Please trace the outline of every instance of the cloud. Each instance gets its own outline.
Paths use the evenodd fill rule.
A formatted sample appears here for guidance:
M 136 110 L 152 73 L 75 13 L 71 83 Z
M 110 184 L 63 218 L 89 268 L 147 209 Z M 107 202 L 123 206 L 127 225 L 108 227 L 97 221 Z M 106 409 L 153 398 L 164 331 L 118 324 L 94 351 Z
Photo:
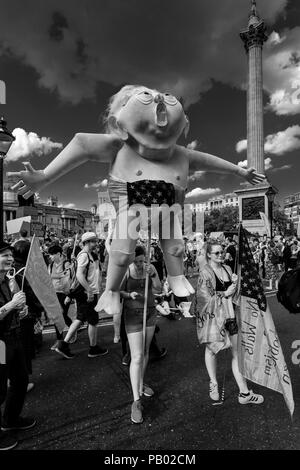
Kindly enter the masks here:
M 172 92 L 185 99 L 187 105 L 198 100 L 200 95 L 212 87 L 213 79 L 239 88 L 246 83 L 247 63 L 243 46 L 238 36 L 239 31 L 246 27 L 250 4 L 249 0 L 213 0 L 207 1 L 189 0 L 188 5 L 180 0 L 144 0 L 142 9 L 140 0 L 111 0 L 107 3 L 96 0 L 84 0 L 74 6 L 74 0 L 52 0 L 47 2 L 10 0 L 0 14 L 0 50 L 17 58 L 36 72 L 40 86 L 58 94 L 62 100 L 75 104 L 87 99 L 96 100 L 99 83 L 106 82 L 118 87 L 125 83 L 140 83 Z M 272 25 L 287 5 L 287 0 L 264 0 L 259 6 L 259 10 L 266 23 Z M 286 47 L 286 51 L 290 51 L 289 40 L 296 46 L 296 38 L 291 38 L 292 32 L 288 32 L 286 40 L 282 44 L 274 34 L 270 43 L 269 57 L 277 56 L 277 48 Z M 267 87 L 272 93 L 276 90 L 273 75 L 279 71 L 268 62 Z
M 246 158 L 246 160 L 238 162 L 238 166 L 242 167 L 243 168 L 247 168 L 248 163 L 247 160 Z
M 239 154 L 240 153 L 244 151 L 247 150 L 247 139 L 246 139 L 239 141 L 236 145 L 236 150 Z
M 91 184 L 86 183 L 84 186 L 85 189 L 101 189 L 105 190 L 107 189 L 108 181 L 107 179 L 103 179 L 105 180 L 101 180 L 95 183 Z
M 60 149 L 63 147 L 63 143 L 54 142 L 53 143 L 49 137 L 39 137 L 37 133 L 31 132 L 27 133 L 24 129 L 20 128 L 15 128 L 12 133 L 16 140 L 12 144 L 9 150 L 5 159 L 6 163 L 14 162 L 25 159 L 29 160 L 34 157 L 39 156 L 37 157 L 45 156 L 49 154 L 56 149 Z
M 189 176 L 188 181 L 189 182 L 195 182 L 200 180 L 204 178 L 203 177 L 207 174 L 206 173 L 205 171 L 197 171 L 195 172 Z
M 59 208 L 67 208 L 72 209 L 76 207 L 74 203 L 62 204 L 64 203 L 58 205 Z
M 198 146 L 198 140 L 195 140 L 193 141 L 187 145 L 187 148 L 191 150 L 196 150 Z
M 281 37 L 279 33 L 273 32 L 268 40 L 264 62 L 264 84 L 265 90 L 269 93 L 270 97 L 267 108 L 279 115 L 295 115 L 300 113 L 300 26 L 290 30 L 285 29 Z
M 270 157 L 266 157 L 268 158 L 265 158 L 265 170 L 267 171 L 272 169 L 273 168 L 272 159 Z
M 292 165 L 283 165 L 283 166 L 276 168 L 272 168 L 271 172 L 272 171 L 274 173 L 276 172 L 288 170 L 292 168 Z
M 281 156 L 286 153 L 294 151 L 300 148 L 300 125 L 295 125 L 287 128 L 286 130 L 271 134 L 266 137 L 265 142 L 264 149 L 266 154 Z M 236 145 L 236 150 L 239 154 L 243 151 L 247 150 L 247 140 L 240 140 Z M 239 163 L 245 163 L 244 161 Z
M 74 205 L 71 201 L 70 203 L 66 204 L 62 203 L 63 204 L 58 204 L 57 208 L 58 207 L 62 208 L 61 207 L 65 209 L 76 209 L 75 203 Z
M 190 202 L 197 202 L 197 200 L 201 200 L 201 199 L 210 197 L 216 194 L 221 192 L 220 188 L 209 188 L 205 189 L 199 188 L 195 188 L 190 192 L 186 195 L 186 199 Z
M 270 157 L 266 157 L 268 158 L 265 158 L 265 170 L 267 171 L 273 168 L 273 166 L 272 161 Z M 248 164 L 247 159 L 246 160 L 238 162 L 238 166 L 242 167 L 243 168 L 247 168 Z
M 300 125 L 295 125 L 290 127 L 283 131 L 267 136 L 265 143 L 265 153 L 270 154 L 281 156 L 288 152 L 291 152 L 300 148 Z

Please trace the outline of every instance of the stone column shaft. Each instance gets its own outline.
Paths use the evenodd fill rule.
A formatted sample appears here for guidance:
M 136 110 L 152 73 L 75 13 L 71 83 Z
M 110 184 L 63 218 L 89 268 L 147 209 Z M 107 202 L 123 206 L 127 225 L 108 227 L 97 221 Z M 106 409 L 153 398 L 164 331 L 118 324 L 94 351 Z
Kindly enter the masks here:
M 263 104 L 263 83 L 262 60 L 262 47 L 259 45 L 255 45 L 249 48 L 248 56 L 249 76 L 247 98 L 247 124 L 248 146 L 247 153 L 248 167 L 254 167 L 258 172 L 263 174 L 265 173 L 264 162 L 264 127 Z

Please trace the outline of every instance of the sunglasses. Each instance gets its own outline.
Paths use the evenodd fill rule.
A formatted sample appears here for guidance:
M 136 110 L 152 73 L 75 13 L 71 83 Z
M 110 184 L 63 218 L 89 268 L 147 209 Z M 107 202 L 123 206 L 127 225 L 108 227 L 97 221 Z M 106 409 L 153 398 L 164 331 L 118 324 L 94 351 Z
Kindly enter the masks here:
M 221 255 L 225 252 L 223 251 L 219 251 L 215 252 L 211 252 L 211 254 L 213 254 L 217 256 Z

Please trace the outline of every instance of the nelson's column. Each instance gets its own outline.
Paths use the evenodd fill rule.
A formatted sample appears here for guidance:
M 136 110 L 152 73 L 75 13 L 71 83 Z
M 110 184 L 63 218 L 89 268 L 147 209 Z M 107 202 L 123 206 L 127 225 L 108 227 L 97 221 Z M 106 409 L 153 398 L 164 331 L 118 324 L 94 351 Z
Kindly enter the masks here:
M 262 59 L 263 47 L 264 43 L 268 38 L 264 21 L 260 19 L 256 6 L 256 0 L 251 0 L 251 9 L 247 29 L 241 32 L 240 35 L 245 47 L 248 59 L 247 114 L 247 162 L 248 168 L 253 167 L 260 173 L 265 174 L 264 153 L 264 123 L 263 94 L 263 80 Z M 265 214 L 272 226 L 272 215 L 274 195 L 279 191 L 275 188 L 267 181 L 255 187 L 248 184 L 242 184 L 240 188 L 235 191 L 239 199 L 239 219 L 243 225 L 249 232 L 262 234 L 266 233 L 265 224 L 259 213 Z

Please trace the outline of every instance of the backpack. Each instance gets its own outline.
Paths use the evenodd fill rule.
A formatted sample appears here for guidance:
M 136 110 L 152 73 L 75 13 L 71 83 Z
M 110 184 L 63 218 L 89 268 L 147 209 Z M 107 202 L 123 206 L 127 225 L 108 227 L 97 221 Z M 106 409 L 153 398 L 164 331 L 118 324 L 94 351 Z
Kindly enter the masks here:
M 84 287 L 81 285 L 76 276 L 78 264 L 77 258 L 76 258 L 71 261 L 70 275 L 70 290 L 69 297 L 74 298 L 82 297 L 85 291 Z M 88 279 L 89 267 L 93 260 L 91 260 L 90 256 L 86 253 L 88 257 L 88 263 L 86 267 L 85 279 L 87 280 Z
M 291 313 L 295 314 L 300 312 L 300 267 L 295 269 L 291 270 L 284 273 L 279 281 L 277 297 L 278 301 Z
M 63 265 L 62 265 L 64 274 L 67 270 L 68 271 L 65 276 L 61 279 L 62 283 L 62 286 L 66 295 L 68 295 L 70 290 L 71 276 L 71 268 L 67 268 L 66 270 L 66 264 L 70 262 L 67 260 L 63 260 Z M 51 276 L 54 262 L 51 262 L 48 266 L 48 272 L 51 278 Z

